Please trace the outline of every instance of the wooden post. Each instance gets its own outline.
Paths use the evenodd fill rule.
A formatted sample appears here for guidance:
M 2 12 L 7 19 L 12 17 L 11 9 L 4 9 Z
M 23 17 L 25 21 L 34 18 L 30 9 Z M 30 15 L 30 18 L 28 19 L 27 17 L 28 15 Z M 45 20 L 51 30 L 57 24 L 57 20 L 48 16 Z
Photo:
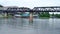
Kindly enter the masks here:
M 33 14 L 34 13 L 30 12 L 29 22 L 33 22 Z

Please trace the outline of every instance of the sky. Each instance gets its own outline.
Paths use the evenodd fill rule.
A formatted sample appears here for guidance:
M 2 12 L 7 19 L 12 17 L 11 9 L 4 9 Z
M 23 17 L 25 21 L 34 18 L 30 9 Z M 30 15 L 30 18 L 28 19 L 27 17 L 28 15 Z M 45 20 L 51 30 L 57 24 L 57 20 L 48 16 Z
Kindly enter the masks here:
M 34 8 L 32 7 L 37 7 L 50 6 L 60 6 L 60 0 L 0 0 L 0 4 L 4 6 L 14 6 L 25 7 Z

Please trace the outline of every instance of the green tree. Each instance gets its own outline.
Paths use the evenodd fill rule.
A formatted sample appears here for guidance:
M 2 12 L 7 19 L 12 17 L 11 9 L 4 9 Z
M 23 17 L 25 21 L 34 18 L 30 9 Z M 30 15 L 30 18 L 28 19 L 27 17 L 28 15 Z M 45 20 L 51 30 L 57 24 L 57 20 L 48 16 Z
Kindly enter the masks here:
M 1 4 L 0 7 L 3 7 Z
M 55 14 L 55 17 L 60 18 L 60 14 Z
M 39 17 L 50 17 L 50 16 L 49 12 L 41 12 L 40 14 L 39 12 Z

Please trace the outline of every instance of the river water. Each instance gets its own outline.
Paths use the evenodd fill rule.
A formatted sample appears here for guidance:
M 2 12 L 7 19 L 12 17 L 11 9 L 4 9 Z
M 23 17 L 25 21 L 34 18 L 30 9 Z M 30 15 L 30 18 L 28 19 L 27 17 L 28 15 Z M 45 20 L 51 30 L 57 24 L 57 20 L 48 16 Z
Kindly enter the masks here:
M 29 20 L 30 19 L 23 18 L 0 18 L 0 34 L 60 34 L 60 19 L 59 18 L 55 18 L 43 19 L 37 19 L 39 18 L 35 19 L 34 17 L 33 22 L 34 23 L 30 23 Z

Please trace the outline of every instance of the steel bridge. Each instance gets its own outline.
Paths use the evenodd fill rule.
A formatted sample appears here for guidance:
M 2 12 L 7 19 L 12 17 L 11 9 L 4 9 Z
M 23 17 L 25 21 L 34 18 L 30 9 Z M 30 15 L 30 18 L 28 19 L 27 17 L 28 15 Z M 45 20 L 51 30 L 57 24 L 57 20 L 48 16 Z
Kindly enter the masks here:
M 60 7 L 58 6 L 53 6 L 51 7 L 34 7 L 33 9 L 21 7 L 20 8 L 18 7 L 19 8 L 13 7 L 7 7 L 9 8 L 0 7 L 0 13 L 6 13 L 8 17 L 8 13 L 12 13 L 23 12 L 30 12 L 30 18 L 29 19 L 32 23 L 33 19 L 33 12 L 60 12 Z
M 60 12 L 60 7 L 58 6 L 54 6 L 52 7 L 34 7 L 33 10 L 35 12 Z
M 0 9 L 0 12 L 9 12 L 7 13 L 13 12 L 11 13 L 18 12 L 60 12 L 60 7 L 58 6 L 55 6 L 51 7 L 34 7 L 33 9 L 21 7 L 20 8 L 18 7 L 19 8 L 11 7 L 12 8 L 9 7 L 5 9 L 3 6 L 3 9 Z

